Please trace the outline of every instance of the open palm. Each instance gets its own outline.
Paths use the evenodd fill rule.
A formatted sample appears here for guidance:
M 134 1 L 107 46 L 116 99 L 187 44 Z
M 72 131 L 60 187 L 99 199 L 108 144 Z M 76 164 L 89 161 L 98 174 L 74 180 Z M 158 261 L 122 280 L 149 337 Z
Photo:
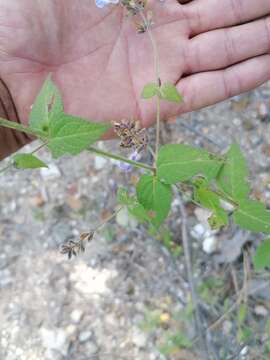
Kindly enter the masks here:
M 26 122 L 33 101 L 44 79 L 51 73 L 62 92 L 66 111 L 72 114 L 99 121 L 117 120 L 126 117 L 136 117 L 149 126 L 154 120 L 155 104 L 141 100 L 140 95 L 144 84 L 154 80 L 153 57 L 150 43 L 146 34 L 137 34 L 133 22 L 124 16 L 124 12 L 121 6 L 111 6 L 105 9 L 97 9 L 93 0 L 0 0 L 0 64 L 1 76 L 10 89 L 22 120 Z M 196 0 L 186 5 L 181 5 L 175 0 L 149 1 L 149 7 L 154 13 L 155 24 L 153 31 L 158 45 L 162 80 L 173 82 L 184 95 L 185 101 L 182 105 L 164 105 L 162 109 L 162 117 L 168 117 L 205 106 L 227 98 L 256 86 L 270 78 L 270 29 L 270 0 Z

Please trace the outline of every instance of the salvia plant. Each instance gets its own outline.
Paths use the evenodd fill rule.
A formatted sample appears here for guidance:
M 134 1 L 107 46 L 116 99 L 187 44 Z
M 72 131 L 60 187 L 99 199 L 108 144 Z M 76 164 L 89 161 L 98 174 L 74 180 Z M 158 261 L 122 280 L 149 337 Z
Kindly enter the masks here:
M 65 155 L 77 155 L 83 151 L 88 151 L 94 155 L 118 160 L 125 171 L 131 171 L 134 167 L 142 170 L 142 174 L 136 186 L 136 191 L 119 187 L 117 197 L 118 205 L 114 214 L 106 222 L 111 220 L 123 207 L 141 223 L 145 223 L 153 233 L 157 233 L 169 214 L 173 197 L 178 192 L 192 191 L 192 201 L 211 212 L 208 222 L 212 229 L 220 229 L 227 226 L 232 221 L 242 228 L 254 232 L 270 234 L 270 212 L 263 203 L 253 200 L 250 196 L 251 191 L 248 179 L 248 170 L 246 161 L 238 145 L 233 143 L 225 154 L 216 154 L 203 149 L 183 144 L 167 144 L 160 147 L 160 110 L 163 102 L 180 102 L 184 101 L 174 84 L 160 78 L 158 50 L 152 30 L 154 25 L 153 14 L 147 7 L 146 0 L 96 0 L 96 5 L 101 8 L 110 5 L 123 7 L 130 18 L 136 17 L 136 31 L 144 36 L 148 35 L 153 51 L 155 77 L 151 83 L 147 83 L 142 90 L 141 97 L 146 100 L 156 98 L 156 129 L 155 150 L 151 149 L 148 143 L 147 130 L 141 127 L 139 119 L 120 119 L 116 122 L 100 123 L 79 118 L 65 113 L 60 93 L 50 76 L 44 83 L 31 109 L 28 127 L 0 118 L 0 125 L 27 133 L 39 139 L 42 145 L 29 154 L 17 154 L 13 156 L 10 165 L 20 169 L 32 169 L 48 166 L 36 155 L 41 148 L 46 147 L 55 159 Z M 131 156 L 126 157 L 101 150 L 93 146 L 112 127 L 120 140 L 120 146 L 132 150 Z M 68 242 L 61 247 L 61 252 L 71 257 L 85 250 L 86 245 L 104 223 L 82 234 L 78 240 Z M 270 240 L 266 239 L 258 249 L 254 258 L 255 269 L 262 269 L 270 265 Z M 149 150 L 153 159 L 152 163 L 143 163 L 140 159 L 142 154 Z

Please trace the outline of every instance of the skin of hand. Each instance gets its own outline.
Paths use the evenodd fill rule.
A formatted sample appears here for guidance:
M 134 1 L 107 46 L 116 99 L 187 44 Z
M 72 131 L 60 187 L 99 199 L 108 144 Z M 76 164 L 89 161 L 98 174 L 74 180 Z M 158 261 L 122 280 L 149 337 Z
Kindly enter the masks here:
M 26 124 L 31 106 L 45 78 L 50 73 L 62 92 L 66 112 L 96 121 L 112 121 L 131 117 L 140 119 L 144 126 L 149 126 L 155 122 L 155 101 L 146 101 L 141 99 L 141 92 L 146 82 L 154 82 L 153 55 L 148 35 L 135 32 L 135 19 L 126 18 L 122 6 L 109 6 L 103 9 L 96 8 L 94 0 L 0 0 L 0 74 L 10 90 L 16 105 L 21 121 Z M 167 118 L 204 107 L 256 87 L 270 79 L 270 0 L 194 0 L 186 4 L 180 4 L 175 0 L 149 0 L 148 7 L 153 10 L 154 18 L 153 34 L 156 40 L 160 59 L 160 80 L 169 81 L 175 84 L 184 97 L 183 104 L 162 104 L 162 118 Z

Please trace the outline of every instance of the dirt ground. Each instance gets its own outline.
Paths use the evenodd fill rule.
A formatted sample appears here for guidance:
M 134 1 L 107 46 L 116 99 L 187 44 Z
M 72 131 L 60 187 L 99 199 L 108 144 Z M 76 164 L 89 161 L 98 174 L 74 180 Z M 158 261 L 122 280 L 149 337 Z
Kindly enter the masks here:
M 95 236 L 84 254 L 70 260 L 59 253 L 59 246 L 66 241 L 78 238 L 80 232 L 88 230 L 113 212 L 116 202 L 117 186 L 134 184 L 138 171 L 131 176 L 122 172 L 115 162 L 94 157 L 86 152 L 75 158 L 64 158 L 55 163 L 45 151 L 40 154 L 50 165 L 48 170 L 27 171 L 11 170 L 0 176 L 0 237 L 1 241 L 0 268 L 0 360 L 7 360 L 166 360 L 186 360 L 201 359 L 193 321 L 189 287 L 185 270 L 183 252 L 173 255 L 162 239 L 156 239 L 122 211 L 113 222 Z M 232 227 L 217 233 L 210 232 L 205 223 L 206 212 L 194 207 L 186 198 L 186 210 L 188 214 L 188 233 L 192 251 L 194 277 L 200 302 L 200 309 L 210 359 L 270 359 L 267 344 L 270 333 L 269 325 L 270 295 L 269 271 L 258 274 L 253 271 L 250 259 L 262 237 Z M 270 84 L 266 84 L 254 91 L 201 111 L 185 115 L 175 123 L 163 125 L 162 142 L 183 142 L 220 152 L 224 151 L 234 141 L 238 142 L 246 155 L 250 166 L 253 196 L 270 204 Z M 181 219 L 179 213 L 179 202 L 175 200 L 168 222 L 175 244 L 181 245 Z M 245 287 L 243 302 L 248 313 L 242 317 L 239 297 L 244 283 Z M 116 141 L 100 145 L 119 151 Z M 33 149 L 36 145 L 31 143 L 27 150 Z

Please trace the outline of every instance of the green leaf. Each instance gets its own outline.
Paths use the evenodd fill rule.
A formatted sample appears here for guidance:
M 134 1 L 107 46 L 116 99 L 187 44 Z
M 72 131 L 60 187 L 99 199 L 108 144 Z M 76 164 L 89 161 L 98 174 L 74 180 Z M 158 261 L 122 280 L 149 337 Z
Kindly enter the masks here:
M 58 119 L 57 121 L 51 123 L 49 136 L 48 147 L 51 151 L 54 158 L 60 157 L 60 156 L 68 154 L 73 155 L 77 155 L 99 139 L 111 126 L 111 125 L 103 123 L 96 123 L 92 122 L 76 117 L 69 115 L 63 113 Z
M 161 98 L 168 101 L 175 102 L 179 103 L 179 102 L 183 101 L 183 98 L 174 85 L 168 82 L 163 84 L 162 85 L 159 89 L 160 95 Z
M 157 84 L 155 83 L 150 83 L 146 84 L 142 92 L 141 98 L 148 99 L 153 97 L 159 94 L 159 88 Z
M 55 118 L 59 116 L 63 111 L 63 105 L 60 93 L 56 86 L 52 81 L 50 75 L 44 83 L 39 93 L 36 98 L 34 103 L 30 114 L 29 125 L 31 129 L 41 131 L 48 132 L 50 125 L 50 121 Z
M 163 179 L 167 184 L 173 184 L 190 179 L 194 176 L 199 174 L 204 176 L 208 179 L 214 178 L 217 174 L 222 164 L 223 163 L 204 150 L 195 148 L 182 144 L 170 144 L 161 147 L 158 155 L 157 166 L 157 175 L 159 179 Z
M 144 222 L 151 223 L 152 223 L 152 219 L 149 216 L 147 212 L 143 206 L 136 201 L 132 202 L 134 203 L 128 205 L 128 210 L 130 214 L 131 215 L 137 219 L 140 223 L 146 223 Z M 133 199 L 135 200 L 135 198 Z
M 18 154 L 13 157 L 13 161 L 14 161 L 16 167 L 20 169 L 33 169 L 37 168 L 48 167 L 44 162 L 35 156 L 31 154 Z
M 149 175 L 143 175 L 140 179 L 138 183 L 136 188 L 138 201 L 143 205 L 146 210 L 153 211 L 152 217 L 154 225 L 158 226 L 165 220 L 169 213 L 172 199 L 172 194 L 171 187 L 159 181 L 157 177 Z
M 194 196 L 196 201 L 198 202 L 204 207 L 208 209 L 213 212 L 212 216 L 208 219 L 208 221 L 212 229 L 219 229 L 219 228 L 228 224 L 228 216 L 226 212 L 220 205 L 220 199 L 218 195 L 210 190 L 202 187 L 195 190 Z
M 247 316 L 247 312 L 248 310 L 246 304 L 242 303 L 241 303 L 238 310 L 237 319 L 238 326 L 239 326 L 243 325 L 245 321 Z
M 131 204 L 131 200 L 129 196 L 128 192 L 125 188 L 121 187 L 119 187 L 117 193 L 117 199 L 119 203 L 123 205 L 127 205 Z
M 255 270 L 259 271 L 262 270 L 267 267 L 270 267 L 270 239 L 266 239 L 256 250 L 256 252 L 253 259 Z
M 125 188 L 120 187 L 118 190 L 117 195 L 118 202 L 123 205 L 127 207 L 129 214 L 134 217 L 141 223 L 147 222 L 151 223 L 152 221 L 147 212 L 144 208 L 138 201 L 136 197 L 137 196 L 130 196 Z
M 270 233 L 270 211 L 266 210 L 265 205 L 259 202 L 251 200 L 241 200 L 238 205 L 239 205 L 238 209 L 234 211 L 233 217 L 236 224 L 243 228 L 251 231 L 258 232 Z
M 248 176 L 248 170 L 247 166 L 246 161 L 241 152 L 240 147 L 236 144 L 232 144 L 229 150 L 226 155 L 226 159 L 217 177 L 217 185 L 227 194 L 234 199 L 237 200 L 245 198 L 249 195 L 250 189 L 249 185 L 246 180 Z

